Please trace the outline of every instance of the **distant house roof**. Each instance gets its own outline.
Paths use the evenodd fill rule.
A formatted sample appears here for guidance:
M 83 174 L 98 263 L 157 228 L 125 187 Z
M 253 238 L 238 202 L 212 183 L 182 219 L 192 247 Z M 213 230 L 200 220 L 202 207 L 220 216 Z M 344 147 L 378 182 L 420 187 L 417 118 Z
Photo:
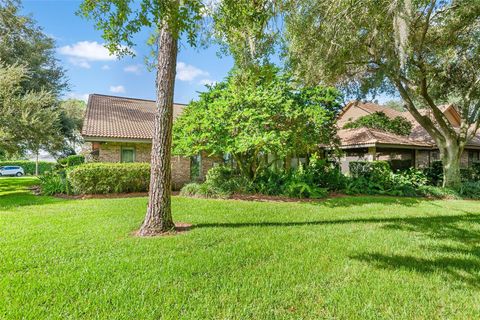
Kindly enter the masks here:
M 409 112 L 402 112 L 370 102 L 365 103 L 357 101 L 352 101 L 346 105 L 340 114 L 338 122 L 340 126 L 338 134 L 342 148 L 351 147 L 362 147 L 368 145 L 387 145 L 410 146 L 413 148 L 418 148 L 422 147 L 429 148 L 433 148 L 437 145 L 428 133 L 413 117 Z M 405 118 L 413 124 L 412 131 L 408 137 L 401 136 L 379 130 L 365 128 L 353 129 L 342 129 L 341 127 L 350 121 L 354 121 L 362 116 L 376 112 L 382 112 L 390 118 L 394 118 L 398 116 Z M 453 105 L 439 106 L 439 109 L 446 114 L 448 120 L 455 123 L 460 122 L 460 117 Z M 467 147 L 480 147 L 480 136 L 478 133 L 467 145 Z M 428 110 L 420 110 L 420 113 L 428 116 L 431 112 Z
M 382 145 L 391 145 L 402 146 L 431 148 L 432 144 L 425 142 L 412 140 L 408 137 L 398 135 L 379 130 L 367 128 L 355 128 L 353 129 L 340 129 L 337 134 L 340 139 L 342 148 L 347 148 L 353 146 L 357 147 L 361 146 L 364 147 Z
M 151 100 L 138 99 L 96 94 L 90 94 L 88 101 L 87 108 L 82 131 L 82 135 L 87 141 L 102 138 L 134 140 L 143 140 L 152 139 L 154 127 L 154 116 L 156 105 L 155 101 Z M 185 105 L 181 104 L 174 104 L 173 113 L 174 118 L 181 114 Z

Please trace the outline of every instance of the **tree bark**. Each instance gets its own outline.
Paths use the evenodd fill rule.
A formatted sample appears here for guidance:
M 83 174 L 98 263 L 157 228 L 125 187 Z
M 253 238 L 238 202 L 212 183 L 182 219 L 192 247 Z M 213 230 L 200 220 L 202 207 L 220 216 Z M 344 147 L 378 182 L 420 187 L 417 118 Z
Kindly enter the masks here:
M 149 201 L 146 216 L 142 226 L 138 233 L 141 236 L 150 236 L 174 230 L 175 225 L 172 218 L 171 209 L 171 155 L 173 112 L 173 105 L 174 83 L 176 71 L 176 64 L 178 48 L 178 41 L 168 28 L 165 22 L 161 28 L 158 43 L 158 58 L 156 83 L 157 93 L 156 110 L 154 126 L 154 133 L 152 143 L 151 168 L 151 175 L 149 193 Z
M 36 153 L 35 171 L 35 176 L 38 176 L 39 174 L 39 150 L 37 150 Z
M 458 187 L 461 183 L 460 163 L 461 155 L 464 149 L 457 146 L 449 146 L 451 147 L 446 147 L 441 150 L 441 155 L 443 166 L 443 187 L 454 187 L 452 188 Z

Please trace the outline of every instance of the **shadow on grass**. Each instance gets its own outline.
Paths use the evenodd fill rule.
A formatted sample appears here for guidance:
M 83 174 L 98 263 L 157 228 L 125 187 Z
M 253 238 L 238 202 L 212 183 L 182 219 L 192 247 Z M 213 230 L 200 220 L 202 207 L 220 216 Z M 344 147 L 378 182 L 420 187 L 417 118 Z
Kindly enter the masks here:
M 403 269 L 425 274 L 438 273 L 445 277 L 447 281 L 457 281 L 480 289 L 480 216 L 467 214 L 462 216 L 410 219 L 398 219 L 382 227 L 389 230 L 398 230 L 408 232 L 413 235 L 425 237 L 430 240 L 419 256 L 400 254 L 367 253 L 355 256 L 351 258 L 371 264 L 377 268 L 394 270 Z
M 35 195 L 28 189 L 38 183 L 37 179 L 27 178 L 10 178 L 2 177 L 0 180 L 0 211 L 22 206 L 35 205 L 40 205 L 60 202 L 65 200 L 53 198 L 54 197 L 38 196 Z
M 423 202 L 430 201 L 430 199 L 422 198 L 399 197 L 387 196 L 369 196 L 364 195 L 360 196 L 344 196 L 329 198 L 323 201 L 312 202 L 312 204 L 333 208 L 344 207 L 348 207 L 375 204 L 397 205 L 409 207 L 415 206 Z
M 449 216 L 421 217 L 401 218 L 365 218 L 349 219 L 327 220 L 309 221 L 287 222 L 279 222 L 275 221 L 271 222 L 261 222 L 217 223 L 200 223 L 192 226 L 192 228 L 213 228 L 217 227 L 226 228 L 265 227 L 279 227 L 304 226 L 327 225 L 358 224 L 358 223 L 367 224 L 376 224 L 374 223 L 385 224 L 397 223 L 400 224 L 428 224 L 435 223 L 433 224 L 455 223 L 464 221 L 480 223 L 480 216 L 469 214 L 461 214 L 463 215 Z

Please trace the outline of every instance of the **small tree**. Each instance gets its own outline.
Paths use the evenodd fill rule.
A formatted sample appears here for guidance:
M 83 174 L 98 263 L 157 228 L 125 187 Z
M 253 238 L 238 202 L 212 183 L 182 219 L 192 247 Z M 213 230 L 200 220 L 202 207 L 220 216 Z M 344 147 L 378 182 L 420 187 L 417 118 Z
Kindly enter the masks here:
M 200 94 L 199 100 L 191 103 L 177 120 L 174 126 L 174 150 L 176 154 L 193 155 L 203 152 L 219 155 L 230 154 L 235 160 L 242 174 L 252 179 L 263 169 L 279 158 L 287 158 L 295 154 L 301 155 L 317 151 L 320 144 L 328 144 L 335 141 L 335 117 L 340 108 L 339 94 L 335 89 L 319 87 L 296 88 L 290 77 L 279 73 L 277 69 L 266 66 L 262 68 L 262 72 L 253 72 L 245 83 L 245 72 L 241 74 L 241 81 L 239 82 L 234 71 L 225 81 L 210 87 L 208 91 Z M 276 155 L 273 160 L 268 161 L 268 155 Z
M 310 84 L 320 82 L 343 85 L 347 89 L 361 96 L 367 93 L 399 93 L 407 109 L 418 123 L 428 132 L 439 148 L 444 167 L 444 186 L 457 186 L 460 182 L 460 157 L 466 144 L 476 135 L 480 122 L 480 2 L 476 0 L 443 1 L 431 0 L 412 1 L 408 0 L 395 1 L 385 0 L 374 1 L 368 0 L 353 1 L 347 0 L 302 0 L 290 2 L 286 17 L 289 61 L 299 75 Z M 461 114 L 461 126 L 457 129 L 451 125 L 438 106 L 449 102 L 453 103 Z M 422 109 L 427 109 L 432 116 L 426 116 Z

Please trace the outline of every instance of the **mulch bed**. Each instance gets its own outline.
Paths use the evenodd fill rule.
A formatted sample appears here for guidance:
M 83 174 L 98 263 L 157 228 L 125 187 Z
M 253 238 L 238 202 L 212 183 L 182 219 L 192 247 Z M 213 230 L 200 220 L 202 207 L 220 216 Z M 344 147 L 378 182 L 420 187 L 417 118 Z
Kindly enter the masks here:
M 292 198 L 284 196 L 273 196 L 257 194 L 250 195 L 246 194 L 235 194 L 223 199 L 232 200 L 252 201 L 263 202 L 318 202 L 324 199 Z M 123 198 L 144 197 L 148 197 L 148 192 L 136 192 L 134 193 L 122 193 L 100 194 L 74 195 L 57 194 L 55 197 L 65 199 L 75 199 L 79 200 L 88 199 L 100 199 Z M 333 193 L 329 195 L 329 198 L 333 198 L 344 197 L 344 194 L 339 194 Z M 171 194 L 175 196 L 179 195 L 179 191 L 176 191 Z

